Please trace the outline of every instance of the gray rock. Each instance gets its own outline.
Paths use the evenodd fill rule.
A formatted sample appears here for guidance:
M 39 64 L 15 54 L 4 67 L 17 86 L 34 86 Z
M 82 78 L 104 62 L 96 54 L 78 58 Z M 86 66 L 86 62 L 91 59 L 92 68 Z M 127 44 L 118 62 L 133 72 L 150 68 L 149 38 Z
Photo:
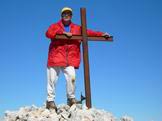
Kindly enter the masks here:
M 70 118 L 70 113 L 66 111 L 63 111 L 61 114 L 61 115 L 64 119 L 68 120 L 69 116 Z
M 77 108 L 75 104 L 74 104 L 70 107 L 69 112 L 72 113 L 70 112 L 75 112 Z
M 126 116 L 121 117 L 120 121 L 133 121 L 133 118 L 129 116 L 125 115 Z

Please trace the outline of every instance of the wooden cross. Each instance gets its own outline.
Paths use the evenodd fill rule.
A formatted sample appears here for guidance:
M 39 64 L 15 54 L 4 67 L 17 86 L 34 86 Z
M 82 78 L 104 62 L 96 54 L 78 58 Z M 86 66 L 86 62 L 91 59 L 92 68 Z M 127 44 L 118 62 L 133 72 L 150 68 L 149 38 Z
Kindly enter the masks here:
M 62 35 L 56 35 L 55 39 L 73 39 L 82 40 L 83 55 L 84 75 L 85 92 L 86 100 L 86 105 L 89 109 L 90 108 L 92 107 L 91 100 L 91 94 L 90 81 L 89 66 L 88 48 L 88 42 L 89 40 L 94 41 L 99 41 L 97 40 L 104 41 L 112 41 L 113 39 L 113 37 L 111 36 L 107 38 L 106 38 L 102 36 L 87 36 L 87 31 L 86 16 L 86 8 L 82 8 L 80 9 L 81 19 L 81 26 L 82 30 L 81 28 L 82 34 L 80 35 L 74 35 L 70 38 L 66 37 L 68 36 Z

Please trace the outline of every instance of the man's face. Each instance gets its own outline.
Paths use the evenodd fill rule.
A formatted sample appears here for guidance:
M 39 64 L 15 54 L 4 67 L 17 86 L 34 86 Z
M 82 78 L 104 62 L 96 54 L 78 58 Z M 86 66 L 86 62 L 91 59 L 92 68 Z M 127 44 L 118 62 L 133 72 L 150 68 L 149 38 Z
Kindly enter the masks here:
M 63 17 L 61 18 L 65 21 L 70 21 L 72 17 L 72 15 L 71 11 L 64 11 L 61 16 Z

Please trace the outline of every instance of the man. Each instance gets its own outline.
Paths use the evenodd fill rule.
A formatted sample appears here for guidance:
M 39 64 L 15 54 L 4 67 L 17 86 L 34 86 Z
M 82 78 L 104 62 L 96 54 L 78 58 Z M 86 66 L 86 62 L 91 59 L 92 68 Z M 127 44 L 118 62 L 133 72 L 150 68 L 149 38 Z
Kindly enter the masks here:
M 71 22 L 72 16 L 72 9 L 68 7 L 64 7 L 61 11 L 61 20 L 56 23 L 52 24 L 48 29 L 46 33 L 46 35 L 51 41 L 49 48 L 48 56 L 47 71 L 47 93 L 48 93 L 47 97 L 46 108 L 49 109 L 57 109 L 54 101 L 55 99 L 55 88 L 57 80 L 59 76 L 60 70 L 64 73 L 67 83 L 67 102 L 69 106 L 70 106 L 77 103 L 77 101 L 75 98 L 75 69 L 78 69 L 80 64 L 80 48 L 81 40 L 56 40 L 55 37 L 56 34 L 63 34 L 69 37 L 73 35 L 81 35 L 81 26 L 75 24 Z M 108 37 L 110 36 L 106 33 L 98 32 L 90 30 L 87 30 L 88 37 L 89 36 L 101 36 Z

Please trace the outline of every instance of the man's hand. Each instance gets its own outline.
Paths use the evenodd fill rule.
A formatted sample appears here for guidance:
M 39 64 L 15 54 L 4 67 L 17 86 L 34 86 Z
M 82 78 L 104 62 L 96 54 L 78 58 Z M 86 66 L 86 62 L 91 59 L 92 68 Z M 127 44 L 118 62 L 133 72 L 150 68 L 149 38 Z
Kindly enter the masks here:
M 63 32 L 63 34 L 70 38 L 71 36 L 72 38 L 72 33 L 68 32 Z
M 103 37 L 108 38 L 111 36 L 106 32 L 107 33 L 102 34 Z

